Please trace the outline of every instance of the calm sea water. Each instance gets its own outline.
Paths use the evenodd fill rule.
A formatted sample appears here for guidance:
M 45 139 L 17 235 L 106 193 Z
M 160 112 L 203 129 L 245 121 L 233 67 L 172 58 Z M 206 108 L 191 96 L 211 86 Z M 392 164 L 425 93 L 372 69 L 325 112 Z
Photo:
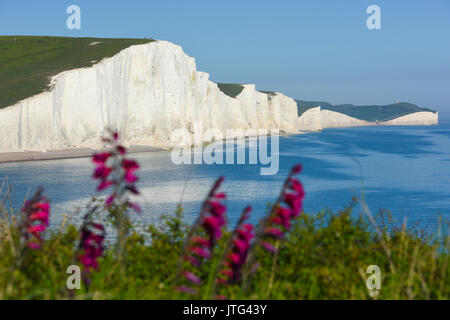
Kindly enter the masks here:
M 266 212 L 267 203 L 275 200 L 290 168 L 297 163 L 303 163 L 304 170 L 300 176 L 307 193 L 304 204 L 305 211 L 314 212 L 326 209 L 337 211 L 350 201 L 353 196 L 360 197 L 363 189 L 369 206 L 374 213 L 381 208 L 388 209 L 401 224 L 406 216 L 409 225 L 418 222 L 421 228 L 435 229 L 440 215 L 448 221 L 450 217 L 450 123 L 431 127 L 379 127 L 328 129 L 321 132 L 280 138 L 280 170 L 275 176 L 261 176 L 259 165 L 173 165 L 169 152 L 140 153 L 131 155 L 141 163 L 139 187 L 143 194 L 136 199 L 144 208 L 145 214 L 138 218 L 141 222 L 153 222 L 160 214 L 174 212 L 179 202 L 183 205 L 186 220 L 193 220 L 198 211 L 203 198 L 216 178 L 221 175 L 226 177 L 223 190 L 227 192 L 230 222 L 235 221 L 246 204 L 251 204 L 254 208 L 253 219 L 255 220 Z M 52 225 L 58 224 L 63 213 L 67 213 L 74 223 L 79 221 L 80 215 L 76 213 L 76 208 L 84 208 L 95 188 L 95 184 L 91 177 L 93 166 L 88 158 L 0 164 L 0 179 L 8 179 L 12 192 L 12 206 L 19 209 L 28 190 L 42 185 L 52 202 Z M 357 206 L 356 213 L 361 211 Z

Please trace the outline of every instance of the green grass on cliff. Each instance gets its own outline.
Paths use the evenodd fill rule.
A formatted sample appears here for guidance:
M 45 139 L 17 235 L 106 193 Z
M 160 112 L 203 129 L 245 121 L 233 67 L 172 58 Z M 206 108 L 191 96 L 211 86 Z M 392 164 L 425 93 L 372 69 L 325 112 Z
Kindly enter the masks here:
M 308 101 L 296 100 L 299 114 L 300 115 L 307 110 L 313 107 L 320 106 L 324 109 L 339 112 L 355 118 L 372 122 L 379 121 L 386 121 L 415 112 L 425 111 L 436 112 L 427 108 L 423 108 L 413 104 L 405 102 L 401 102 L 387 105 L 374 105 L 358 106 L 350 104 L 333 105 L 327 102 L 313 101 Z
M 88 67 L 104 58 L 113 56 L 122 50 L 132 45 L 143 44 L 152 41 L 148 39 L 119 39 L 97 38 L 81 38 L 34 36 L 0 36 L 0 108 L 8 106 L 33 95 L 38 94 L 48 89 L 51 77 L 63 71 L 84 67 Z M 99 42 L 95 45 L 89 45 L 94 42 Z
M 233 98 L 234 98 L 241 93 L 244 88 L 243 86 L 238 84 L 224 83 L 217 83 L 218 86 L 221 91 L 227 95 Z

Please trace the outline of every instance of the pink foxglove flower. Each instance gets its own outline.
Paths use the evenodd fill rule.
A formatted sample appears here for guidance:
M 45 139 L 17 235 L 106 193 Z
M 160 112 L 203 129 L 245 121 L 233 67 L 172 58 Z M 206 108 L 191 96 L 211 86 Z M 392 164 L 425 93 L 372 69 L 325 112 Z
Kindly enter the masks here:
M 208 249 L 203 248 L 199 246 L 194 246 L 192 247 L 188 247 L 187 251 L 201 258 L 205 258 L 206 259 L 210 258 L 210 253 Z
M 108 177 L 113 169 L 114 168 L 108 167 L 107 167 L 101 164 L 95 170 L 93 176 L 96 179 L 103 179 L 101 180 L 108 178 Z
M 102 256 L 104 249 L 103 245 L 103 241 L 105 236 L 105 230 L 103 225 L 89 221 L 85 221 L 82 227 L 81 232 L 81 238 L 79 248 L 81 252 L 78 256 L 78 260 L 83 264 L 86 273 L 90 273 L 94 269 L 98 269 L 98 259 Z
M 249 218 L 249 214 L 252 210 L 250 206 L 247 206 L 244 210 L 231 237 L 230 247 L 228 248 L 228 252 L 225 259 L 224 267 L 220 272 L 221 277 L 217 281 L 223 284 L 232 282 L 236 282 L 240 280 L 243 267 L 246 263 L 248 254 L 250 247 L 250 243 L 254 236 L 253 225 L 244 222 Z
M 183 276 L 188 280 L 193 283 L 198 285 L 198 284 L 202 283 L 201 282 L 200 278 L 191 272 L 189 271 L 184 271 L 180 274 Z
M 138 214 L 142 213 L 142 209 L 138 204 L 130 202 L 128 202 L 128 207 L 132 208 L 135 212 L 140 213 Z
M 107 152 L 102 152 L 94 155 L 92 159 L 94 163 L 99 164 L 104 164 L 106 161 L 111 155 L 111 153 Z
M 49 225 L 50 205 L 47 199 L 42 196 L 43 190 L 42 188 L 38 188 L 31 200 L 27 201 L 22 209 L 24 216 L 21 225 L 21 241 L 27 246 L 35 250 L 41 247 L 43 240 L 42 235 Z
M 272 253 L 275 253 L 276 251 L 276 249 L 271 243 L 264 241 L 262 243 L 261 241 L 261 246 L 267 250 L 268 251 Z
M 298 164 L 293 167 L 284 183 L 282 190 L 278 199 L 266 217 L 260 223 L 253 242 L 248 254 L 247 263 L 245 271 L 247 277 L 255 272 L 259 267 L 260 263 L 256 261 L 255 246 L 260 246 L 271 253 L 275 253 L 278 249 L 273 244 L 273 240 L 279 241 L 290 228 L 293 220 L 300 215 L 303 205 L 303 201 L 305 194 L 302 183 L 294 177 L 302 171 L 302 166 Z
M 105 206 L 108 208 L 116 204 L 120 206 L 123 205 L 139 213 L 142 211 L 138 205 L 129 201 L 128 194 L 138 195 L 139 191 L 135 183 L 139 180 L 136 173 L 139 168 L 139 164 L 134 160 L 125 158 L 126 153 L 126 148 L 119 143 L 119 133 L 109 130 L 110 136 L 103 138 L 103 141 L 111 145 L 111 150 L 104 152 L 100 152 L 93 155 L 92 160 L 96 166 L 93 174 L 93 178 L 100 181 L 97 187 L 98 192 L 114 187 L 114 191 L 109 195 L 105 201 Z
M 112 186 L 113 184 L 114 186 L 114 181 L 102 180 L 104 181 L 101 181 L 97 188 L 97 191 L 102 191 Z
M 189 262 L 190 266 L 194 268 L 200 267 L 205 260 L 210 258 L 213 248 L 222 235 L 222 229 L 226 223 L 225 215 L 226 213 L 226 207 L 222 202 L 226 197 L 225 193 L 217 192 L 225 178 L 221 177 L 214 184 L 202 206 L 201 212 L 190 232 L 185 243 L 185 250 L 186 254 L 182 257 L 182 261 Z M 201 280 L 193 271 L 183 270 L 179 273 L 183 278 L 190 282 L 190 284 L 199 285 Z M 187 286 L 183 286 L 176 288 L 180 291 L 188 293 L 197 292 L 195 289 Z M 127 166 L 133 168 L 133 163 L 127 163 Z
M 289 230 L 291 225 L 291 221 L 300 215 L 301 211 L 302 211 L 303 201 L 305 194 L 302 184 L 294 176 L 300 173 L 302 169 L 301 165 L 299 164 L 294 166 L 285 182 L 279 198 L 273 207 L 268 217 L 264 223 L 260 237 L 282 238 L 285 232 Z M 267 250 L 271 252 L 275 252 L 275 247 L 268 241 L 262 241 L 260 244 Z
M 188 286 L 182 285 L 183 286 L 179 286 L 175 289 L 180 292 L 189 294 L 193 295 L 197 293 L 198 291 L 197 289 L 189 287 Z

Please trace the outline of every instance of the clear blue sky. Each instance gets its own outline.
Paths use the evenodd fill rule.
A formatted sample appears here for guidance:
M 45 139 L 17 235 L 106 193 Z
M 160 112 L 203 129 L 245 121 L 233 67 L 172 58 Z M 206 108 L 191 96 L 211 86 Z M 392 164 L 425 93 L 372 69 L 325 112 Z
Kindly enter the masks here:
M 39 35 L 117 37 L 150 37 L 167 40 L 181 45 L 187 54 L 195 57 L 198 69 L 210 73 L 211 80 L 219 82 L 256 83 L 258 89 L 280 91 L 292 97 L 307 100 L 322 100 L 334 103 L 376 104 L 392 103 L 397 99 L 440 110 L 441 119 L 450 120 L 450 0 L 413 1 L 409 0 L 347 0 L 343 1 L 329 0 L 290 1 L 240 0 L 217 1 L 213 0 L 163 1 L 44 0 L 40 1 L 0 0 L 0 35 Z M 67 30 L 66 25 L 66 8 L 72 4 L 80 5 L 82 15 L 81 30 Z M 366 26 L 366 7 L 375 3 L 381 7 L 381 30 L 368 30 Z

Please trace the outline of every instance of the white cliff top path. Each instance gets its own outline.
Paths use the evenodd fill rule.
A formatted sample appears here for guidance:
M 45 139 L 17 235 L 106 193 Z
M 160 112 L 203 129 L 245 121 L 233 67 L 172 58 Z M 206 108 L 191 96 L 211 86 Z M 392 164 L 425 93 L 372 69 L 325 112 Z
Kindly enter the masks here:
M 225 133 L 226 129 L 244 129 L 251 128 L 278 129 L 287 133 L 297 132 L 297 107 L 295 101 L 279 93 L 270 96 L 256 91 L 254 85 L 245 85 L 243 90 L 236 98 L 232 98 L 221 92 L 216 84 L 210 81 L 207 73 L 197 71 L 194 58 L 187 56 L 181 47 L 166 41 L 157 41 L 146 44 L 132 46 L 90 67 L 65 71 L 53 77 L 50 90 L 23 100 L 12 106 L 0 110 L 0 152 L 42 151 L 59 150 L 74 148 L 101 148 L 100 139 L 106 127 L 110 126 L 118 129 L 121 133 L 125 143 L 161 147 L 171 147 L 170 136 L 175 129 L 182 128 L 191 129 L 194 122 L 201 121 L 204 130 L 215 127 Z

